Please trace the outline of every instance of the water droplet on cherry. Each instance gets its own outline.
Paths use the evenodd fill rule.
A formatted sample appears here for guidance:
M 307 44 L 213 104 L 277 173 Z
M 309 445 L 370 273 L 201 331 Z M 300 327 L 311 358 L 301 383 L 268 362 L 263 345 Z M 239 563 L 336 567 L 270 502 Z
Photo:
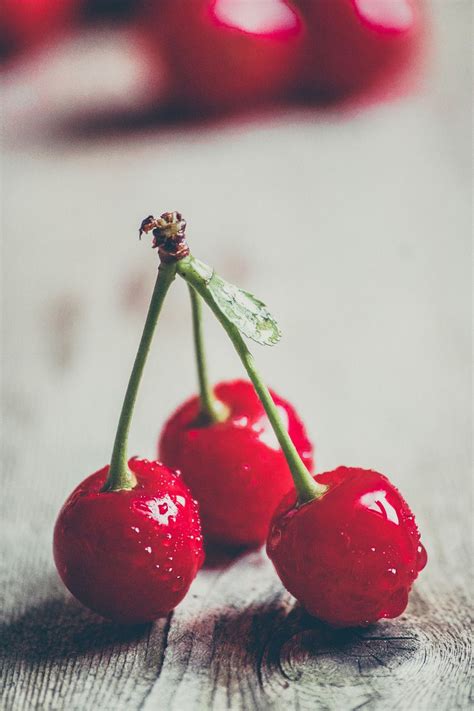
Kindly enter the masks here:
M 407 605 L 408 601 L 408 591 L 404 588 L 399 588 L 393 593 L 389 599 L 384 611 L 381 617 L 393 618 L 399 616 L 405 609 Z
M 171 545 L 172 534 L 168 533 L 163 536 L 162 543 L 163 546 L 167 547 Z
M 351 543 L 351 537 L 344 531 L 340 531 L 340 535 L 346 547 L 349 548 Z
M 427 562 L 427 554 L 426 550 L 422 544 L 421 543 L 418 545 L 417 552 L 417 557 L 416 566 L 418 571 L 420 571 L 426 566 Z
M 172 584 L 171 587 L 174 593 L 180 590 L 183 586 L 184 582 L 182 578 L 182 576 L 178 575 L 175 580 Z

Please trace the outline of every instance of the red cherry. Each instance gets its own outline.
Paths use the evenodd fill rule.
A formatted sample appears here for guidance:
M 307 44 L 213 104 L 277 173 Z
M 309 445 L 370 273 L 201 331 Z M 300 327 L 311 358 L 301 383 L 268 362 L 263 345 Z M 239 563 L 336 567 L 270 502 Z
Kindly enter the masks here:
M 226 422 L 200 426 L 198 418 L 200 406 L 198 397 L 194 397 L 182 405 L 166 423 L 159 444 L 159 456 L 167 465 L 180 470 L 183 478 L 199 502 L 203 532 L 206 539 L 229 545 L 261 545 L 265 540 L 272 514 L 284 494 L 292 488 L 293 482 L 288 465 L 253 385 L 247 381 L 237 380 L 218 384 L 214 390 L 216 397 L 229 408 L 230 414 Z M 273 399 L 292 439 L 307 468 L 312 469 L 312 447 L 302 423 L 293 407 L 273 392 Z
M 316 481 L 329 487 L 327 491 L 319 498 L 297 508 L 295 491 L 291 492 L 283 499 L 273 517 L 267 543 L 267 551 L 284 585 L 304 606 L 310 613 L 324 621 L 337 626 L 354 626 L 371 624 L 382 618 L 392 618 L 402 614 L 407 604 L 410 587 L 427 562 L 426 552 L 420 541 L 420 537 L 413 514 L 398 491 L 385 476 L 374 471 L 355 468 L 340 467 L 333 471 L 315 476 Z
M 3 0 L 0 24 L 0 43 L 2 54 L 8 55 L 43 43 L 53 35 L 67 27 L 72 20 L 73 15 L 78 4 L 76 0 L 26 0 Z
M 423 27 L 423 23 L 420 0 L 317 0 L 295 0 L 295 4 L 300 10 L 307 27 L 307 45 L 302 69 L 303 77 L 301 81 L 303 89 L 330 98 L 337 98 L 382 85 L 390 89 L 394 89 L 394 82 L 404 74 L 403 70 L 409 66 L 420 47 Z
M 163 0 L 152 4 L 152 12 L 146 19 L 144 31 L 169 65 L 174 75 L 171 91 L 176 102 L 192 111 L 211 111 L 244 107 L 282 96 L 292 79 L 298 58 L 297 51 L 302 41 L 302 26 L 297 13 L 283 0 L 263 0 L 256 2 L 245 0 Z
M 109 470 L 108 466 L 88 477 L 70 495 L 59 514 L 54 531 L 54 558 L 60 576 L 72 594 L 87 607 L 105 617 L 118 622 L 132 624 L 148 622 L 168 613 L 183 599 L 203 561 L 202 542 L 197 504 L 180 478 L 168 468 L 158 462 L 136 459 L 130 459 L 129 466 L 137 478 L 137 486 L 131 490 L 101 492 Z

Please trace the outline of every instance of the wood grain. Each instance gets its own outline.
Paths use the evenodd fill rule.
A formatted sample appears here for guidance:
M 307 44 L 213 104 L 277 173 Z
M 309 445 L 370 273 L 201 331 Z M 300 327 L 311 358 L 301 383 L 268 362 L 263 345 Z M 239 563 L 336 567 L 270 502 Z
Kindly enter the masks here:
M 53 574 L 35 576 L 34 589 L 28 589 L 29 570 L 35 563 L 14 570 L 18 598 L 13 601 L 12 609 L 25 609 L 2 624 L 1 632 L 5 709 L 177 709 L 350 709 L 445 710 L 469 708 L 469 607 L 465 592 L 439 579 L 420 580 L 407 612 L 396 621 L 385 621 L 367 629 L 333 630 L 310 617 L 282 589 L 264 552 L 257 551 L 231 556 L 211 550 L 208 561 L 187 598 L 168 619 L 146 626 L 127 629 L 104 621 L 85 610 L 64 592 Z

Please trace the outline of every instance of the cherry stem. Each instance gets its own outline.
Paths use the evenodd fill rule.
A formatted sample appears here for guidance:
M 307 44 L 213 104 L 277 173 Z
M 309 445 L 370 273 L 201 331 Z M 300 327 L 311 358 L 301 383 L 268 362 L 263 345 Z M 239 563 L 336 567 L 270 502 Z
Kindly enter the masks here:
M 310 474 L 298 453 L 282 421 L 268 389 L 257 370 L 254 359 L 236 326 L 228 320 L 214 300 L 207 286 L 206 279 L 194 266 L 192 257 L 188 256 L 181 260 L 177 266 L 178 273 L 190 285 L 194 288 L 211 309 L 224 328 L 232 342 L 251 380 L 260 399 L 286 459 L 292 475 L 300 504 L 306 503 L 319 497 L 326 491 L 326 487 L 316 482 Z
M 128 466 L 128 439 L 131 421 L 140 383 L 160 312 L 167 292 L 176 275 L 176 263 L 172 262 L 168 263 L 161 262 L 142 335 L 131 374 L 125 396 L 118 424 L 108 476 L 101 491 L 116 491 L 133 489 L 136 485 L 136 479 Z
M 226 420 L 229 414 L 228 408 L 219 400 L 215 396 L 209 381 L 207 369 L 202 322 L 202 312 L 201 299 L 193 287 L 188 285 L 191 300 L 194 343 L 197 372 L 199 385 L 200 399 L 200 421 L 204 424 L 218 423 Z

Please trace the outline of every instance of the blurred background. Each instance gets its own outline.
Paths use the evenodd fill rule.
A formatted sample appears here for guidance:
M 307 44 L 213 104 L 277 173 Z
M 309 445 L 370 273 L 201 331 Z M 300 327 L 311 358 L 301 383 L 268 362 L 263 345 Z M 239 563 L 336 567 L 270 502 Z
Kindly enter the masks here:
M 108 462 L 119 411 L 153 285 L 158 259 L 147 240 L 138 241 L 138 225 L 144 216 L 177 209 L 186 216 L 191 250 L 228 279 L 264 298 L 279 320 L 285 337 L 275 349 L 251 347 L 269 384 L 297 406 L 315 442 L 318 471 L 342 464 L 368 466 L 388 474 L 413 504 L 420 525 L 436 512 L 422 507 L 424 490 L 468 477 L 470 458 L 470 389 L 471 67 L 470 62 L 471 0 L 220 0 L 63 0 L 4 0 L 1 20 L 3 301 L 4 475 L 10 517 L 26 521 L 15 533 L 17 546 L 43 530 L 46 543 L 20 565 L 51 567 L 47 538 L 58 507 L 78 480 Z M 153 458 L 159 427 L 177 404 L 196 390 L 187 290 L 177 282 L 165 305 L 139 399 L 131 439 L 131 451 Z M 206 322 L 211 376 L 216 380 L 241 375 L 241 366 L 223 334 L 210 318 Z M 444 515 L 449 517 L 449 501 L 439 501 Z M 21 585 L 36 584 L 35 576 L 25 577 Z

